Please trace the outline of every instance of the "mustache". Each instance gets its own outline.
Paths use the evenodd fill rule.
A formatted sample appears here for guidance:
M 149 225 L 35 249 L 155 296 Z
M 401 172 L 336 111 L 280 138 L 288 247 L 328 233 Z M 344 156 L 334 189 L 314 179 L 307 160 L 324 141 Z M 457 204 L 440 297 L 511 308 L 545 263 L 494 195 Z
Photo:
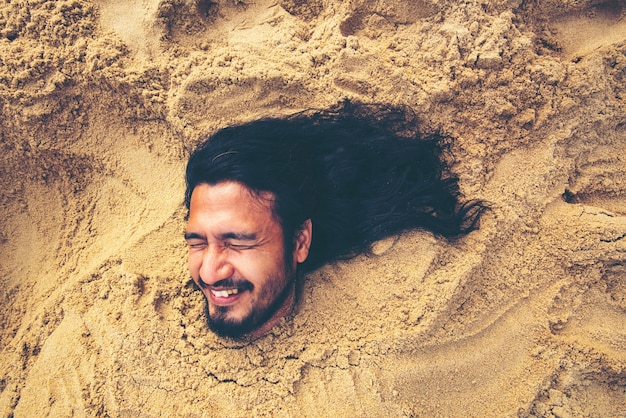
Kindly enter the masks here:
M 209 288 L 214 288 L 212 289 L 221 288 L 236 288 L 242 291 L 251 290 L 255 287 L 252 283 L 246 280 L 235 280 L 231 278 L 224 279 L 217 282 L 211 285 L 209 285 L 205 282 L 199 277 L 198 283 L 200 287 L 204 289 Z

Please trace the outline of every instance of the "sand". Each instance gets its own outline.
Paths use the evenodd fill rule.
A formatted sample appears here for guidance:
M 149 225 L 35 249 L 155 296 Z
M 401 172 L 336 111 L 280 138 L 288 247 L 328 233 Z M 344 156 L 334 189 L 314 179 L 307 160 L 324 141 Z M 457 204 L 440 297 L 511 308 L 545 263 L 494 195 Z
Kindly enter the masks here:
M 169 416 L 376 417 L 457 416 L 624 417 L 626 412 L 626 7 L 621 1 L 423 0 L 214 0 L 13 0 L 0 3 L 0 415 L 4 417 L 65 416 Z M 188 278 L 184 240 L 183 171 L 191 148 L 217 128 L 269 115 L 277 116 L 312 107 L 326 108 L 344 99 L 407 105 L 415 109 L 425 133 L 439 131 L 456 139 L 448 157 L 466 198 L 491 202 L 478 230 L 451 243 L 418 230 L 374 244 L 371 253 L 321 268 L 305 277 L 297 312 L 260 339 L 246 344 L 220 339 L 205 328 L 203 298 Z

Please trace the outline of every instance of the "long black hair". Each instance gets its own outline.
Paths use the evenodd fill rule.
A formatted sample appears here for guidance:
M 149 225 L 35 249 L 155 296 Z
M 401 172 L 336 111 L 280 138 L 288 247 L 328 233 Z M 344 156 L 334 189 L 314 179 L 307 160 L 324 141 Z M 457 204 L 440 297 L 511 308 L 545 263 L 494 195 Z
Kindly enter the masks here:
M 410 109 L 378 105 L 364 105 L 345 102 L 329 110 L 310 110 L 282 118 L 267 118 L 219 130 L 202 143 L 191 155 L 186 172 L 187 185 L 185 202 L 188 209 L 193 190 L 199 183 L 216 184 L 222 181 L 235 181 L 241 183 L 259 196 L 265 191 L 274 194 L 273 212 L 283 229 L 286 249 L 293 249 L 295 234 L 307 219 L 312 220 L 313 234 L 309 256 L 302 266 L 303 270 L 310 270 L 330 261 L 350 257 L 366 250 L 374 241 L 411 229 L 426 229 L 450 239 L 475 229 L 479 216 L 486 208 L 480 200 L 459 204 L 458 179 L 446 174 L 447 170 L 441 159 L 444 138 L 439 135 L 421 136 L 417 130 L 416 117 Z

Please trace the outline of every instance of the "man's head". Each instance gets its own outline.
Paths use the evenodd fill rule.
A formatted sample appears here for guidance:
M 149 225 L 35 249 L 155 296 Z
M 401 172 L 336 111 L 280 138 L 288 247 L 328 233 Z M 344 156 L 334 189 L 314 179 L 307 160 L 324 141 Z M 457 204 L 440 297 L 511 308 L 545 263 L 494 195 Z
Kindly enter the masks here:
M 220 335 L 238 337 L 247 334 L 262 334 L 288 313 L 294 302 L 296 267 L 307 258 L 311 237 L 311 223 L 307 220 L 292 238 L 291 245 L 286 246 L 282 227 L 272 211 L 274 196 L 269 192 L 255 193 L 241 183 L 230 181 L 224 181 L 214 184 L 200 184 L 194 188 L 191 196 L 189 217 L 185 237 L 189 246 L 189 269 L 192 277 L 207 299 L 208 321 L 211 328 Z
M 219 130 L 199 146 L 190 156 L 186 173 L 186 204 L 189 211 L 187 238 L 190 247 L 189 264 L 191 276 L 207 297 L 210 325 L 220 333 L 226 335 L 260 334 L 286 314 L 293 301 L 296 272 L 306 272 L 331 261 L 350 257 L 366 250 L 372 242 L 408 229 L 424 228 L 446 237 L 453 237 L 473 229 L 484 207 L 481 202 L 458 203 L 458 186 L 455 178 L 442 176 L 445 166 L 439 158 L 442 137 L 435 135 L 423 138 L 417 133 L 415 116 L 406 109 L 377 106 L 354 105 L 347 102 L 333 110 L 304 112 L 283 118 L 268 118 Z
M 300 164 L 294 161 L 296 149 L 291 142 L 299 133 L 289 131 L 289 125 L 276 119 L 222 129 L 199 147 L 190 158 L 186 172 L 187 185 L 186 202 L 189 212 L 186 236 L 189 246 L 189 267 L 191 276 L 206 296 L 209 326 L 219 334 L 233 337 L 261 334 L 289 312 L 295 298 L 295 283 L 298 266 L 307 259 L 312 238 L 311 208 L 306 176 Z

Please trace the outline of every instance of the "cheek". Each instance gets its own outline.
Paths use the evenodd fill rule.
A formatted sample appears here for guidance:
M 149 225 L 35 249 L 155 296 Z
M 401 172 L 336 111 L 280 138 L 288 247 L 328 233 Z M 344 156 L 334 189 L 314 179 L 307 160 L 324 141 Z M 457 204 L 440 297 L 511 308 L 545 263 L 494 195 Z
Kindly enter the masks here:
M 271 287 L 275 278 L 277 272 L 273 263 L 268 262 L 269 255 L 257 255 L 254 257 L 247 258 L 244 260 L 242 259 L 233 264 L 238 276 L 252 283 L 259 290 Z
M 188 268 L 189 272 L 192 277 L 192 278 L 197 279 L 198 277 L 198 272 L 200 268 L 201 264 L 201 262 L 200 257 L 193 253 L 189 253 L 188 258 Z

